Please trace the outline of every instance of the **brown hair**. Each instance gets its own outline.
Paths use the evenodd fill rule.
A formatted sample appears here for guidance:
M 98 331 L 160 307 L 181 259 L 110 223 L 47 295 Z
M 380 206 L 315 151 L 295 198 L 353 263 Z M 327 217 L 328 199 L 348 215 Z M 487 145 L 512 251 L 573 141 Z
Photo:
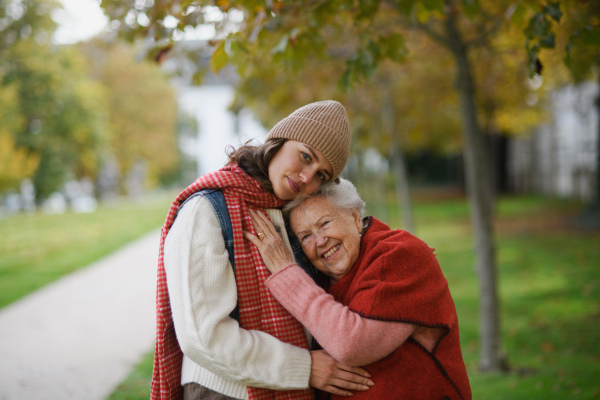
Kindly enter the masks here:
M 276 154 L 287 140 L 282 138 L 270 138 L 260 145 L 252 145 L 250 140 L 240 147 L 236 149 L 229 145 L 226 152 L 229 157 L 228 165 L 236 161 L 240 167 L 251 176 L 259 181 L 263 189 L 273 193 L 273 188 L 268 176 L 268 167 L 271 161 Z

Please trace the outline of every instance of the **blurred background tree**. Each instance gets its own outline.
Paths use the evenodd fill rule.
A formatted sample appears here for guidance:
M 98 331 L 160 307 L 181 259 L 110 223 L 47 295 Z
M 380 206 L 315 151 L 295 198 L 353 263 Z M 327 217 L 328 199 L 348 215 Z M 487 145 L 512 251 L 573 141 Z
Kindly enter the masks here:
M 13 176 L 13 185 L 22 178 L 32 178 L 38 202 L 60 187 L 68 177 L 93 177 L 97 170 L 98 162 L 95 149 L 102 144 L 103 115 L 98 85 L 87 78 L 82 57 L 71 49 L 51 46 L 50 36 L 56 25 L 49 14 L 58 6 L 55 1 L 30 0 L 21 2 L 4 2 L 2 19 L 4 28 L 0 32 L 0 86 L 14 92 L 14 107 L 4 109 L 3 114 L 15 121 L 10 130 L 10 138 L 5 139 L 14 143 L 15 150 L 38 162 L 35 168 L 30 167 L 20 170 L 20 177 Z
M 86 57 L 91 74 L 104 88 L 107 107 L 107 123 L 105 134 L 110 152 L 106 161 L 110 162 L 112 156 L 116 162 L 120 173 L 118 185 L 122 194 L 127 192 L 127 176 L 139 170 L 147 187 L 156 187 L 163 177 L 173 173 L 177 169 L 179 154 L 176 134 L 178 113 L 175 92 L 166 75 L 154 64 L 144 59 L 136 60 L 136 49 L 125 43 L 107 44 L 100 39 L 79 45 Z
M 98 183 L 109 164 L 117 164 L 117 192 L 124 193 L 131 187 L 150 188 L 167 179 L 178 179 L 177 119 L 178 115 L 176 99 L 168 78 L 155 64 L 135 59 L 136 49 L 126 44 L 106 45 L 100 41 L 78 45 L 55 45 L 51 39 L 57 25 L 51 15 L 61 7 L 56 0 L 0 0 L 0 137 L 2 158 L 0 164 L 0 193 L 18 189 L 23 179 L 32 180 L 38 205 L 54 192 L 62 190 L 66 182 L 85 178 Z M 101 187 L 95 192 L 99 193 L 107 188 Z

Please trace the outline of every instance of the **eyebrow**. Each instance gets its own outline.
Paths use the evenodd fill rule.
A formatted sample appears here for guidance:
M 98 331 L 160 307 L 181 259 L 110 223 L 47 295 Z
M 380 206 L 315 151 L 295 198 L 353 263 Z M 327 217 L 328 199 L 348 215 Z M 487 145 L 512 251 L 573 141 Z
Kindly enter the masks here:
M 318 162 L 320 161 L 318 156 L 315 153 L 311 146 L 305 144 L 305 145 L 313 158 Z M 332 173 L 331 173 L 327 170 L 325 168 L 323 172 L 327 175 L 327 180 L 330 180 L 332 177 Z

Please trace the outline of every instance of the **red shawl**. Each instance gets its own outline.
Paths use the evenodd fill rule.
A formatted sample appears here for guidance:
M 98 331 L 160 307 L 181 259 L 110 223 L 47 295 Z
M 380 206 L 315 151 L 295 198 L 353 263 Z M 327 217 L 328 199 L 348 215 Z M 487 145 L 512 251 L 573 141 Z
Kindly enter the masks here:
M 262 188 L 257 181 L 240 168 L 236 163 L 213 173 L 202 176 L 177 196 L 172 204 L 161 232 L 157 285 L 157 332 L 151 395 L 152 400 L 166 400 L 181 399 L 183 394 L 181 383 L 182 353 L 176 338 L 171 312 L 164 265 L 164 242 L 180 205 L 189 197 L 200 190 L 215 188 L 221 189 L 225 198 L 233 228 L 235 267 L 241 327 L 248 330 L 260 330 L 270 334 L 285 342 L 308 349 L 308 343 L 302 326 L 272 296 L 264 284 L 269 274 L 256 247 L 243 238 L 242 230 L 254 232 L 254 227 L 248 209 L 281 207 L 285 203 Z M 250 400 L 313 399 L 312 391 L 275 391 L 249 387 L 248 391 Z
M 454 399 L 471 400 L 471 391 L 460 347 L 457 315 L 447 282 L 431 249 L 422 241 L 406 231 L 394 230 L 372 217 L 370 226 L 363 235 L 359 257 L 349 274 L 330 286 L 329 292 L 337 300 L 364 317 L 380 320 L 404 322 L 429 327 L 445 328 L 446 332 L 431 353 L 411 337 L 388 357 L 364 367 L 371 373 L 375 386 L 364 392 L 354 392 L 354 399 Z

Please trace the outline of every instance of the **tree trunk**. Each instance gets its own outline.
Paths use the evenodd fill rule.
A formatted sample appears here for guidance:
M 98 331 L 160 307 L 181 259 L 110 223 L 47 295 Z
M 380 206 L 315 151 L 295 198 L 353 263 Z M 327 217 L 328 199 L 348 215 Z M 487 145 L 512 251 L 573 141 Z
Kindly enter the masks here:
M 596 185 L 593 197 L 592 198 L 592 206 L 595 210 L 597 217 L 600 218 L 599 213 L 600 215 L 600 123 L 598 121 L 596 134 L 597 134 L 596 162 Z M 597 115 L 600 119 L 600 76 L 597 82 L 598 86 L 597 91 L 597 97 L 595 103 Z
M 492 221 L 493 217 L 493 206 L 492 183 L 489 163 L 491 159 L 489 147 L 478 121 L 475 99 L 475 87 L 465 42 L 457 28 L 457 22 L 452 11 L 448 12 L 445 24 L 446 36 L 449 46 L 457 64 L 457 89 L 459 93 L 461 113 L 463 119 L 465 171 L 470 208 L 475 240 L 476 267 L 480 285 L 480 355 L 479 368 L 483 371 L 499 371 L 505 369 L 505 362 L 501 347 L 498 297 L 497 292 L 497 277 L 495 259 L 495 248 Z M 448 4 L 450 10 L 455 9 L 452 4 Z
M 410 189 L 405 159 L 400 139 L 397 134 L 393 98 L 392 91 L 388 89 L 385 103 L 383 106 L 383 125 L 390 134 L 392 141 L 391 161 L 396 192 L 396 196 L 399 202 L 402 218 L 402 229 L 415 234 L 415 229 L 410 194 Z

